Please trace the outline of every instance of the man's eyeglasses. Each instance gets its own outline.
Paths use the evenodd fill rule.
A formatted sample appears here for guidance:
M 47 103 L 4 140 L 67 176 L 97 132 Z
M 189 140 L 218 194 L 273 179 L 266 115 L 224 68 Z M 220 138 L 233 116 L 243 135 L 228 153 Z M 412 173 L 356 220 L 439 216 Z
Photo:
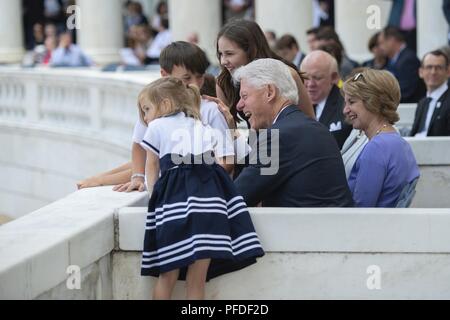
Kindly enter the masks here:
M 437 71 L 443 71 L 447 68 L 446 67 L 445 65 L 425 65 L 427 66 L 423 66 L 423 69 L 427 71 L 432 71 L 434 69 Z

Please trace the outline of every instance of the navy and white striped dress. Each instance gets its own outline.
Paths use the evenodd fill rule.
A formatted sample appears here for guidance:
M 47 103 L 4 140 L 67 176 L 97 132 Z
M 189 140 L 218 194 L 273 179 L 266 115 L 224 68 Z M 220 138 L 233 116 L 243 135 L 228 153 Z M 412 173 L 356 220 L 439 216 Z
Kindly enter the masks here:
M 141 145 L 159 155 L 161 175 L 154 187 L 148 207 L 141 271 L 142 276 L 156 276 L 180 268 L 179 280 L 185 280 L 188 266 L 197 260 L 210 258 L 211 262 L 207 276 L 207 280 L 223 274 L 241 269 L 256 262 L 256 258 L 263 256 L 264 252 L 254 228 L 246 205 L 242 197 L 238 194 L 232 181 L 224 169 L 219 165 L 210 161 L 215 152 L 218 157 L 233 155 L 233 143 L 228 141 L 229 148 L 217 147 L 217 138 L 211 128 L 194 119 L 186 117 L 183 112 L 178 114 L 154 120 L 150 123 Z

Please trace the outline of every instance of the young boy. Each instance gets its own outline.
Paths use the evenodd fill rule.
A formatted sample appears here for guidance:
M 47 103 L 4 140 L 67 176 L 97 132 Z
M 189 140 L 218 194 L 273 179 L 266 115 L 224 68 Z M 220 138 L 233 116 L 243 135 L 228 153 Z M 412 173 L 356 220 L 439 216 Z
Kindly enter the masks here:
M 145 190 L 145 169 L 146 151 L 139 145 L 145 134 L 147 127 L 138 119 L 135 125 L 133 134 L 132 155 L 132 161 L 112 170 L 84 180 L 76 184 L 78 189 L 106 185 L 115 185 L 113 190 L 121 192 L 130 192 L 136 190 L 141 192 Z M 171 76 L 179 78 L 186 84 L 193 84 L 200 88 L 203 87 L 205 79 L 205 72 L 209 65 L 206 55 L 198 46 L 184 41 L 178 41 L 172 43 L 161 52 L 160 59 L 161 77 Z M 222 132 L 224 136 L 229 135 L 227 122 L 225 120 L 216 103 L 202 99 L 200 109 L 203 122 L 208 124 L 213 128 Z M 226 170 L 230 173 L 233 169 L 233 164 L 228 164 Z M 225 163 L 233 163 L 232 160 Z

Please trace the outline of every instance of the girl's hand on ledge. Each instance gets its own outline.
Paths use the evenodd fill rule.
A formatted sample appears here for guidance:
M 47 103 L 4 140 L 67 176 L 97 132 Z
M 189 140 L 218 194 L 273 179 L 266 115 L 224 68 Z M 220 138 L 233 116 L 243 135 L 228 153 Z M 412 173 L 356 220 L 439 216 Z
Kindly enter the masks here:
M 126 192 L 128 193 L 134 191 L 142 192 L 145 191 L 145 184 L 144 179 L 138 178 L 133 178 L 132 181 L 128 182 L 124 184 L 121 184 L 114 186 L 113 191 L 122 192 Z
M 100 181 L 97 177 L 90 177 L 92 178 L 88 178 L 77 183 L 76 183 L 78 191 L 79 190 L 86 188 L 90 188 L 95 187 L 102 186 L 101 182 Z

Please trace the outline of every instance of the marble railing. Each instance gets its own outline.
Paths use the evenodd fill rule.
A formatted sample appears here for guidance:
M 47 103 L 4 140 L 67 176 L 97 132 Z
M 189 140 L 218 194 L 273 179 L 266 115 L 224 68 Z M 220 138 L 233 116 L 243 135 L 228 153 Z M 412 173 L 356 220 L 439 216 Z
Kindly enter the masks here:
M 450 209 L 380 209 L 342 208 L 250 208 L 251 216 L 266 253 L 256 264 L 245 269 L 211 280 L 206 287 L 208 299 L 450 299 L 450 233 Z M 117 193 L 106 187 L 78 191 L 30 214 L 0 227 L 0 299 L 146 299 L 150 297 L 154 279 L 140 277 L 140 263 L 146 212 L 145 204 L 148 198 L 146 193 Z M 173 297 L 184 299 L 184 283 L 178 282 Z
M 0 67 L 0 143 L 2 147 L 0 154 L 0 177 L 2 181 L 9 181 L 0 186 L 0 212 L 12 218 L 22 216 L 73 192 L 77 181 L 97 173 L 105 171 L 129 161 L 132 130 L 137 117 L 137 96 L 142 87 L 155 79 L 159 78 L 159 71 L 115 73 L 106 73 L 89 69 L 24 69 L 12 67 Z
M 10 67 L 0 67 L 0 119 L 37 124 L 47 124 L 59 127 L 101 131 L 117 137 L 123 136 L 128 137 L 137 117 L 137 95 L 144 85 L 160 77 L 157 71 L 117 73 L 103 73 L 99 71 L 86 69 L 22 69 Z

